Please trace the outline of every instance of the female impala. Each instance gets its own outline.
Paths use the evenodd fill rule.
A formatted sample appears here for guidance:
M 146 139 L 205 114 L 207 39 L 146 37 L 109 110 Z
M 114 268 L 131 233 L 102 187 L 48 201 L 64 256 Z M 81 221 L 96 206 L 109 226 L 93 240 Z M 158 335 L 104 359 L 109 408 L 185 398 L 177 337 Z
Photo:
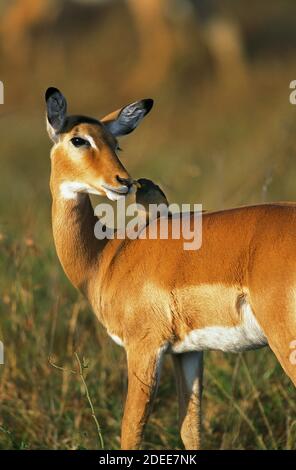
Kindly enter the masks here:
M 96 221 L 88 194 L 105 195 L 113 200 L 131 192 L 132 180 L 116 156 L 117 137 L 132 131 L 152 107 L 152 100 L 143 100 L 127 106 L 109 115 L 100 121 L 82 116 L 68 116 L 65 97 L 56 89 L 51 87 L 46 92 L 48 131 L 54 143 L 51 155 L 51 179 L 53 232 L 58 256 L 70 281 L 86 295 L 95 313 L 113 339 L 126 349 L 128 364 L 128 391 L 123 419 L 121 444 L 123 449 L 134 449 L 139 447 L 159 377 L 162 356 L 167 351 L 174 356 L 180 407 L 181 437 L 187 449 L 198 449 L 200 444 L 200 410 L 202 371 L 202 351 L 210 349 L 237 352 L 269 345 L 296 386 L 296 367 L 290 359 L 291 346 L 296 338 L 296 204 L 268 204 L 203 214 L 203 245 L 198 251 L 184 251 L 182 239 L 97 240 L 93 234 Z

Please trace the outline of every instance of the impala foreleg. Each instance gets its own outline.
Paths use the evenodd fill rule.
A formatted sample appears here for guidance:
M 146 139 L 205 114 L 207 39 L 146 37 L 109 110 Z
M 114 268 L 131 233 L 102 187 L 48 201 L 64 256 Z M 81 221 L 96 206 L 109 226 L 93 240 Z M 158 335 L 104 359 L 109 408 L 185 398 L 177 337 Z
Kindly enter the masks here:
M 179 417 L 181 438 L 186 449 L 191 450 L 195 450 L 200 448 L 200 434 L 201 412 L 202 381 L 203 371 L 203 352 L 189 352 L 185 353 L 172 355 L 173 359 L 176 379 L 179 404 Z
M 121 449 L 138 449 L 141 444 L 145 425 L 148 419 L 151 410 L 153 399 L 156 393 L 160 373 L 163 351 L 162 347 L 148 352 L 142 344 L 135 348 L 131 348 L 127 351 L 128 369 L 128 391 L 125 406 L 122 424 L 121 441 Z

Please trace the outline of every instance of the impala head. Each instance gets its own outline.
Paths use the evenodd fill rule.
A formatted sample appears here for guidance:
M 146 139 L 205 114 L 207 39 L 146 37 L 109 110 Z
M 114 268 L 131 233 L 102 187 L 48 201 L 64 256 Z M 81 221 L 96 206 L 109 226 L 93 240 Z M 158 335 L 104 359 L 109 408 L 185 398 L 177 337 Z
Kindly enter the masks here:
M 66 198 L 76 197 L 79 192 L 108 196 L 112 201 L 125 196 L 132 190 L 133 181 L 121 163 L 117 155 L 119 148 L 117 138 L 133 131 L 142 119 L 152 108 L 153 100 L 147 99 L 130 104 L 110 114 L 100 120 L 84 116 L 67 114 L 67 103 L 65 98 L 59 90 L 51 87 L 46 92 L 45 96 L 47 108 L 47 128 L 50 138 L 55 142 L 51 155 L 52 161 L 61 191 Z

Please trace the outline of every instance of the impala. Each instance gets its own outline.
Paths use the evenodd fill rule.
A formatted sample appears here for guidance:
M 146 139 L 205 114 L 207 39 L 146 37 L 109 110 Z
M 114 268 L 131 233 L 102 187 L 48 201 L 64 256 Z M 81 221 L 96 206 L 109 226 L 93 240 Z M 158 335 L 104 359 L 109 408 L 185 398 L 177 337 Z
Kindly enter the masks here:
M 182 239 L 97 240 L 94 235 L 94 227 L 97 222 L 88 194 L 104 195 L 113 200 L 124 197 L 132 191 L 133 181 L 117 157 L 117 138 L 132 131 L 152 107 L 152 100 L 138 101 L 112 113 L 100 120 L 82 116 L 68 116 L 66 100 L 59 90 L 50 87 L 46 93 L 48 132 L 54 143 L 51 153 L 52 226 L 57 253 L 66 274 L 74 286 L 82 291 L 88 299 L 96 315 L 111 337 L 126 350 L 128 367 L 128 389 L 122 425 L 121 445 L 123 449 L 135 449 L 139 447 L 158 383 L 163 355 L 168 352 L 174 359 L 179 400 L 181 436 L 186 449 L 198 449 L 200 445 L 200 415 L 203 361 L 203 351 L 209 349 L 237 352 L 269 345 L 287 374 L 296 386 L 296 365 L 290 359 L 291 345 L 296 342 L 296 206 L 292 204 L 265 204 L 203 214 L 203 246 L 197 251 L 184 251 Z

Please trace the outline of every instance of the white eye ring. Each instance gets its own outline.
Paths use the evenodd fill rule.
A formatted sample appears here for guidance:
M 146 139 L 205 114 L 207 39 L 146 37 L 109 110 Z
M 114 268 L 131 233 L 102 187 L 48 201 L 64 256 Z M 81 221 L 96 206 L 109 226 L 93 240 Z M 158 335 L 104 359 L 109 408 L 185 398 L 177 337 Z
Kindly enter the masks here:
M 88 141 L 91 146 L 92 147 L 97 150 L 98 150 L 98 148 L 96 144 L 94 139 L 90 135 L 87 135 L 83 136 L 84 139 Z

